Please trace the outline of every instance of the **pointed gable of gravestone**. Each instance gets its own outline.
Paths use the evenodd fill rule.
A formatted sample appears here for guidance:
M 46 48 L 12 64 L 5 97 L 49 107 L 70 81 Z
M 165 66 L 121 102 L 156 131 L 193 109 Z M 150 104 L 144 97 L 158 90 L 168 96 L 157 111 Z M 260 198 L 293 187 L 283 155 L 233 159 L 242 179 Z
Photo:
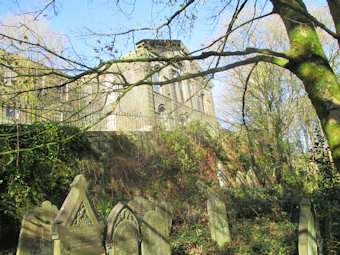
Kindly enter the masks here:
M 58 212 L 57 207 L 50 202 L 45 200 L 41 205 L 26 213 L 23 219 L 19 237 L 18 247 L 16 255 L 53 255 L 52 242 L 52 238 L 51 227 L 53 223 Z
M 140 240 L 141 238 L 139 221 L 134 213 L 129 206 L 121 202 L 119 202 L 111 211 L 108 217 L 107 222 L 107 228 L 106 232 L 105 241 L 106 254 L 111 255 L 136 255 L 140 254 Z
M 87 195 L 88 183 L 83 175 L 77 175 L 71 185 L 71 189 L 62 206 L 58 213 L 52 228 L 53 233 L 54 255 L 62 255 L 66 254 L 75 255 L 93 255 L 102 254 L 103 250 L 102 239 L 103 231 L 104 227 L 102 223 L 98 221 L 97 216 L 93 208 Z

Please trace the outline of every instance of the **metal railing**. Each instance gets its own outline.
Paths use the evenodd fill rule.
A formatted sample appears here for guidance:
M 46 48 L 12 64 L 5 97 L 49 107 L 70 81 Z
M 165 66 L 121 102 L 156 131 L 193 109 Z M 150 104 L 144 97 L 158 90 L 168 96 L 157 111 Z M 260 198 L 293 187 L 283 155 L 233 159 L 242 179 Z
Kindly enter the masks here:
M 163 126 L 168 130 L 173 129 L 178 126 L 183 126 L 188 122 L 194 120 L 203 120 L 207 121 L 216 119 L 212 116 L 205 115 L 204 113 L 196 111 L 192 109 L 188 112 L 181 114 L 177 111 L 175 116 L 156 114 L 148 116 L 134 113 L 118 112 L 106 116 L 105 112 L 101 111 L 94 111 L 90 108 L 86 108 L 81 111 L 67 110 L 59 108 L 23 105 L 0 105 L 0 124 L 13 124 L 17 123 L 22 124 L 31 124 L 37 122 L 55 122 L 64 125 L 74 126 L 82 128 L 93 126 L 88 130 L 93 131 L 116 131 L 120 130 L 125 131 L 149 131 L 156 126 Z

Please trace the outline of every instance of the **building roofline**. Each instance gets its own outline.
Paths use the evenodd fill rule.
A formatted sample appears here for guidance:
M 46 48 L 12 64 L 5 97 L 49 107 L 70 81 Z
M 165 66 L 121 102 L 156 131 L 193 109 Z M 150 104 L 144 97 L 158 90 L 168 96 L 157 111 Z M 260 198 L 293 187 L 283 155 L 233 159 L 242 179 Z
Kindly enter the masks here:
M 182 50 L 186 50 L 185 46 L 184 45 L 181 40 L 177 40 L 159 39 L 145 39 L 138 41 L 136 44 L 137 48 L 145 46 L 156 47 L 161 47 L 166 49 L 166 47 L 170 47 L 172 51 L 174 48 Z

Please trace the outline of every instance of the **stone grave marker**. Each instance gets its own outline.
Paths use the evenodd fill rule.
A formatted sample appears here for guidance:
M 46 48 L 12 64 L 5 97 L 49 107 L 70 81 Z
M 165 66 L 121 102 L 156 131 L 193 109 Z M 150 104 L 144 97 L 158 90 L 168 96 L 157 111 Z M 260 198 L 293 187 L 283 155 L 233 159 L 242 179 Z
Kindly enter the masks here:
M 219 183 L 220 187 L 222 188 L 226 187 L 228 182 L 226 172 L 225 174 L 225 169 L 222 162 L 221 161 L 217 161 L 217 170 L 218 168 L 217 176 Z
M 244 176 L 241 171 L 237 171 L 235 181 L 237 186 L 242 186 L 246 184 L 246 178 Z
M 53 255 L 51 226 L 54 221 L 58 211 L 57 207 L 53 205 L 49 201 L 45 201 L 39 206 L 35 208 L 31 211 L 27 212 L 23 218 L 19 238 L 17 253 L 17 255 Z
M 141 245 L 142 255 L 171 255 L 171 250 L 168 238 L 169 233 L 168 226 L 164 221 L 164 216 L 158 211 L 150 211 L 145 214 L 143 219 L 143 223 L 141 228 L 142 236 L 142 243 Z
M 229 225 L 227 219 L 227 215 L 225 205 L 223 201 L 218 197 L 216 193 L 212 193 L 209 197 L 207 203 L 207 207 L 209 222 L 209 224 L 212 240 L 216 241 L 219 247 L 223 247 L 225 244 L 230 242 L 231 238 L 229 229 Z
M 165 234 L 167 236 L 169 236 L 171 229 L 172 224 L 173 208 L 168 202 L 164 200 L 160 200 L 155 208 L 156 212 L 160 212 L 159 213 L 163 219 L 163 224 L 165 224 L 167 226 Z
M 141 238 L 139 221 L 133 211 L 125 203 L 119 202 L 111 211 L 108 217 L 107 224 L 107 229 L 105 239 L 105 243 L 106 253 L 109 255 L 140 255 L 140 242 Z
M 138 231 L 136 227 L 132 222 L 128 221 L 123 221 L 118 225 L 113 234 L 113 238 L 112 253 L 107 253 L 110 255 L 138 255 L 139 253 L 139 235 Z
M 131 200 L 127 204 L 130 209 L 134 212 L 137 217 L 141 220 L 145 214 L 147 212 L 154 209 L 154 204 L 144 197 L 140 195 L 136 196 Z
M 259 182 L 257 177 L 253 169 L 250 167 L 247 173 L 246 178 L 248 185 L 253 188 L 257 188 L 261 186 L 260 182 Z
M 300 203 L 299 229 L 298 240 L 298 249 L 299 255 L 317 255 L 318 253 L 317 241 L 316 228 L 316 224 L 311 204 L 309 200 L 305 198 L 303 198 Z
M 71 189 L 55 219 L 52 229 L 53 233 L 52 240 L 53 238 L 54 251 L 53 255 L 96 255 L 104 253 L 103 238 L 104 224 L 98 221 L 97 216 L 88 198 L 87 194 L 88 185 L 84 175 L 77 175 L 71 185 Z

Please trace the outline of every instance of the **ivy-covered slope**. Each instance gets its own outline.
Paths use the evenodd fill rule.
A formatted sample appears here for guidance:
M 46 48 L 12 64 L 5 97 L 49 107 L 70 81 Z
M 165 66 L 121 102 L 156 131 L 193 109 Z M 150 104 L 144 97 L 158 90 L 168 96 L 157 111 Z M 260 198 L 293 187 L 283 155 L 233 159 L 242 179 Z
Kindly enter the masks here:
M 286 166 L 282 166 L 282 182 L 277 184 L 275 175 L 269 175 L 267 170 L 256 169 L 261 186 L 254 190 L 246 183 L 238 184 L 236 175 L 245 175 L 251 164 L 250 152 L 255 153 L 254 157 L 259 166 L 271 166 L 273 160 L 269 150 L 255 147 L 250 151 L 248 141 L 241 136 L 228 131 L 215 131 L 197 121 L 184 128 L 168 131 L 158 127 L 149 133 L 124 134 L 114 133 L 90 133 L 81 136 L 77 135 L 67 141 L 64 139 L 78 133 L 76 129 L 50 125 L 20 126 L 18 134 L 16 127 L 4 127 L 3 134 L 11 134 L 1 141 L 8 151 L 18 148 L 17 135 L 20 134 L 19 146 L 24 152 L 1 155 L 0 191 L 6 202 L 1 205 L 1 226 L 8 218 L 17 223 L 25 210 L 47 199 L 60 206 L 68 191 L 70 182 L 77 173 L 84 173 L 90 184 L 90 195 L 100 216 L 105 219 L 112 208 L 119 201 L 127 201 L 137 194 L 142 194 L 151 200 L 166 198 L 175 208 L 170 240 L 173 254 L 297 254 L 297 229 L 299 197 L 306 195 L 314 199 L 322 222 L 327 222 L 332 216 L 332 228 L 321 229 L 325 236 L 324 241 L 328 254 L 336 254 L 338 233 L 334 227 L 338 217 L 334 208 L 330 206 L 327 199 L 339 200 L 332 186 L 326 187 L 321 182 L 322 178 L 315 179 L 310 172 L 303 171 L 303 163 L 296 163 L 294 170 Z M 222 249 L 218 249 L 210 237 L 206 207 L 207 197 L 213 191 L 217 191 L 225 200 L 232 238 L 232 242 Z M 223 190 L 219 186 L 217 163 L 219 160 L 224 165 L 226 186 Z M 42 143 L 46 145 L 33 150 L 29 149 Z
M 16 245 L 21 218 L 25 212 L 45 200 L 49 200 L 56 204 L 60 207 L 69 189 L 69 184 L 79 169 L 77 167 L 77 161 L 89 146 L 85 137 L 79 135 L 79 130 L 72 127 L 60 126 L 53 124 L 38 123 L 31 125 L 0 125 L 0 193 L 0 249 L 8 248 Z

